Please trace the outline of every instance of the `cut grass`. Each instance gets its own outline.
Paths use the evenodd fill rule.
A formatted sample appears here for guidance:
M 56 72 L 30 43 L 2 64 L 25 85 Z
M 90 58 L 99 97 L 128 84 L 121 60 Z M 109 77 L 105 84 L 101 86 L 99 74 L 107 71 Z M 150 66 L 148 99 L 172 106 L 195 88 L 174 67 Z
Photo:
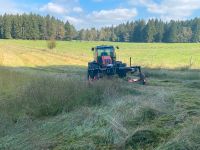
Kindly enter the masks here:
M 1 81 L 14 83 L 14 85 L 8 83 L 5 92 L 4 99 L 1 99 L 1 104 L 0 143 L 0 149 L 101 149 L 156 149 L 197 148 L 199 148 L 198 137 L 200 109 L 198 88 L 191 87 L 186 85 L 191 85 L 190 73 L 194 72 L 184 74 L 184 71 L 169 71 L 165 70 L 167 83 L 160 80 L 162 76 L 162 70 L 149 70 L 151 78 L 149 78 L 147 86 L 132 84 L 128 84 L 122 80 L 105 80 L 91 84 L 87 84 L 79 78 L 63 78 L 62 73 L 48 72 L 49 73 L 37 71 L 31 73 L 27 71 L 16 70 L 12 68 L 3 68 L 0 74 Z M 81 73 L 85 69 L 78 68 L 76 74 Z M 182 138 L 186 140 L 188 144 L 182 144 Z M 8 94 L 14 92 L 15 96 Z M 179 79 L 175 78 L 179 73 Z M 197 77 L 194 82 L 199 80 Z M 152 73 L 157 74 L 155 77 Z

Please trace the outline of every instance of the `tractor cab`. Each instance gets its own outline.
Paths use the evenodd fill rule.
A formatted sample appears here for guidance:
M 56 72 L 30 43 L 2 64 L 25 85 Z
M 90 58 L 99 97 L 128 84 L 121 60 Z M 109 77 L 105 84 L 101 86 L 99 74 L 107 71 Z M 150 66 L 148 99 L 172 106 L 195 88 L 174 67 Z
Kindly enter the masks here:
M 101 65 L 101 66 L 105 66 L 114 64 L 116 60 L 116 56 L 115 49 L 113 46 L 98 46 L 96 47 L 91 49 L 94 51 L 94 61 Z

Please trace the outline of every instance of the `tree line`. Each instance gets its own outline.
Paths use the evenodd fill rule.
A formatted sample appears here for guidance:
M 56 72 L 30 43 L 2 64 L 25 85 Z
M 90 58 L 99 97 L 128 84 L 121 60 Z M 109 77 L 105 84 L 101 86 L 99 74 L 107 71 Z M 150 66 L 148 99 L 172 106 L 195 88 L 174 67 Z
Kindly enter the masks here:
M 68 21 L 64 23 L 64 22 L 49 15 L 45 16 L 46 17 L 34 14 L 30 14 L 14 15 L 3 14 L 5 15 L 0 15 L 0 39 L 16 39 L 41 40 L 46 40 L 52 38 L 54 38 L 58 40 L 69 40 L 73 39 L 75 34 L 76 34 L 76 31 L 73 25 L 71 25 Z
M 167 42 L 171 43 L 180 42 L 200 42 L 200 18 L 193 19 L 184 21 L 175 21 L 165 22 L 161 20 L 155 19 L 151 19 L 146 22 L 143 20 L 128 22 L 118 25 L 119 26 L 104 27 L 100 29 L 90 28 L 92 29 L 82 29 L 77 31 L 74 26 L 67 21 L 65 22 L 48 15 L 44 16 L 33 14 L 11 15 L 5 14 L 0 16 L 0 39 L 31 39 L 35 40 L 40 39 L 40 40 L 54 38 L 58 40 L 75 40 L 98 41 L 128 42 Z

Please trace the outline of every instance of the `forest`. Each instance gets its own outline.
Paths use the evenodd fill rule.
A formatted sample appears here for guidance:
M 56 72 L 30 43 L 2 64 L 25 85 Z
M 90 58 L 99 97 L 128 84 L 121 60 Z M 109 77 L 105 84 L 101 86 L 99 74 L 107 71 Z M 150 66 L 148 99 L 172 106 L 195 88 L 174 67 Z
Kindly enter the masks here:
M 0 16 L 0 39 L 16 39 L 39 40 L 46 40 L 52 38 L 59 40 L 73 40 L 96 41 L 101 41 L 124 42 L 140 42 L 151 43 L 155 42 L 160 43 L 160 42 L 175 43 L 200 42 L 200 18 L 196 18 L 189 20 L 180 21 L 176 21 L 172 20 L 168 22 L 157 19 L 151 19 L 147 21 L 141 20 L 131 21 L 117 25 L 118 26 L 103 27 L 99 29 L 94 28 L 77 30 L 69 21 L 65 22 L 54 17 L 49 15 L 45 16 L 41 16 L 36 14 L 29 13 L 31 14 L 12 15 L 6 14 Z

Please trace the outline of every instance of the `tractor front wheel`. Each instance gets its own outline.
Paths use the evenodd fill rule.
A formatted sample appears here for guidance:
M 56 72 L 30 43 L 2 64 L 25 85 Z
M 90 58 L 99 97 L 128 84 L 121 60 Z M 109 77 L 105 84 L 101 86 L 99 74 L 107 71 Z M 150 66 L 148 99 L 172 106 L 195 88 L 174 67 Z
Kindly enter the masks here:
M 99 78 L 98 73 L 99 72 L 96 73 L 92 71 L 88 71 L 88 75 L 87 76 L 88 80 L 93 81 L 93 80 L 97 80 Z

